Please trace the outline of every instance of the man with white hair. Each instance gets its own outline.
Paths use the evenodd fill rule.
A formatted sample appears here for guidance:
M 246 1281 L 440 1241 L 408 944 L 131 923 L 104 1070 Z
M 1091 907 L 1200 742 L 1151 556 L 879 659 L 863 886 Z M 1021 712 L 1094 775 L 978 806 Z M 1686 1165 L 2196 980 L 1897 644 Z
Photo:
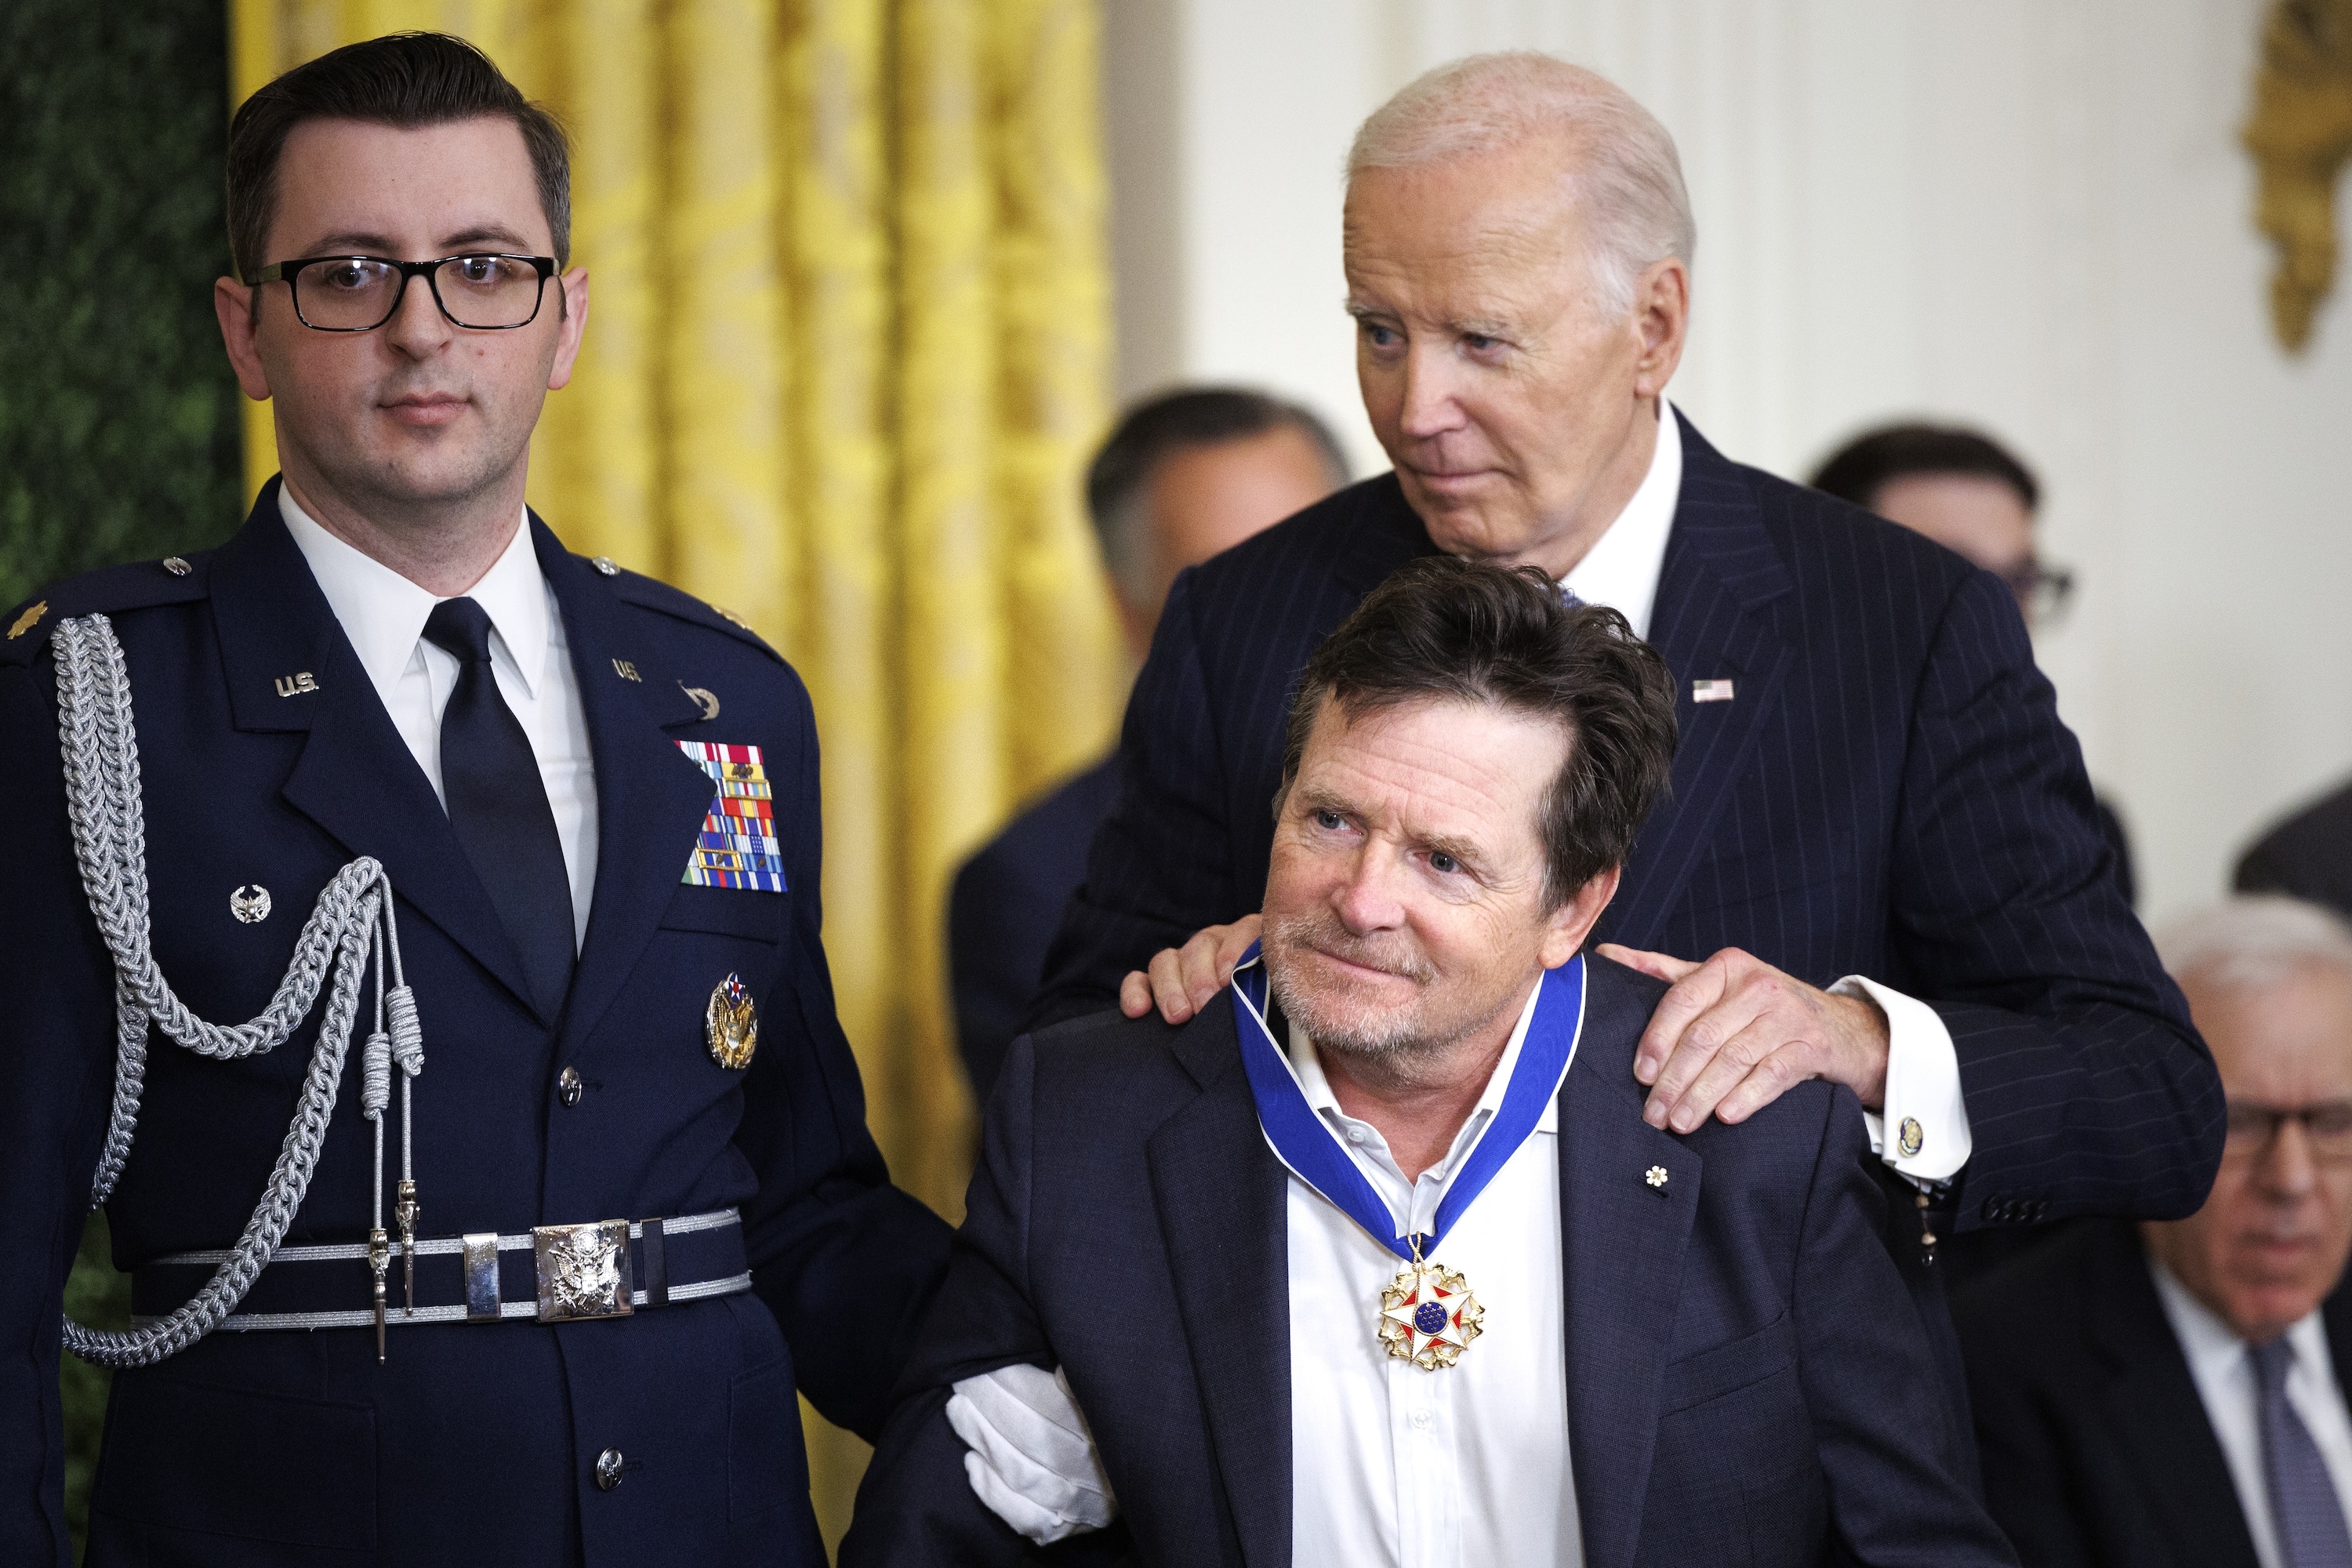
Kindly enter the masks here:
M 1672 138 L 1628 95 L 1591 72 L 1535 54 L 1463 59 L 1412 82 L 1364 123 L 1350 155 L 1342 248 L 1365 407 L 1395 470 L 1346 489 L 1178 579 L 1126 718 L 1119 800 L 1094 841 L 1086 882 L 1065 913 L 1035 1024 L 1108 1004 L 1186 1020 L 1215 994 L 1250 939 L 1271 843 L 1286 694 L 1316 643 L 1399 563 L 1434 552 L 1538 567 L 1579 599 L 1620 609 L 1673 671 L 1682 737 L 1669 798 L 1646 825 L 1596 937 L 1605 952 L 1672 983 L 1636 1058 L 1652 1124 L 1677 1134 L 1747 1119 L 1797 1081 L 1826 1078 L 1856 1092 L 1891 1173 L 1889 1240 L 1942 1344 L 1956 1432 L 1963 1394 L 1934 1258 L 1949 1231 L 2100 1213 L 2176 1218 L 2196 1207 L 2221 1152 L 2223 1108 L 2212 1065 L 2111 874 L 2090 785 L 2007 586 L 1923 537 L 1718 455 L 1665 400 L 1688 322 L 1693 226 Z
M 2229 1102 L 2226 1152 L 2210 1199 L 2193 1217 L 2172 1223 L 2089 1222 L 1959 1291 L 1954 1307 L 1967 1352 L 1989 1502 L 2029 1568 L 2342 1568 L 2352 1563 L 2352 1300 L 2339 1287 L 2352 1246 L 2352 934 L 2328 911 L 2283 897 L 2240 897 L 2171 927 L 2158 944 L 2217 1059 Z

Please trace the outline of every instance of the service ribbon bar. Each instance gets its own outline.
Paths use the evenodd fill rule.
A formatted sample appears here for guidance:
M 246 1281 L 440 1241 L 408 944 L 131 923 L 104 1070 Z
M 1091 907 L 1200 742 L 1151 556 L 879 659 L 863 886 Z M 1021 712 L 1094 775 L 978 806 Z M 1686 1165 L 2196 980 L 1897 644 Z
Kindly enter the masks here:
M 772 815 L 772 794 L 759 746 L 679 741 L 675 743 L 710 776 L 718 788 L 682 880 L 688 885 L 781 892 L 788 889 Z

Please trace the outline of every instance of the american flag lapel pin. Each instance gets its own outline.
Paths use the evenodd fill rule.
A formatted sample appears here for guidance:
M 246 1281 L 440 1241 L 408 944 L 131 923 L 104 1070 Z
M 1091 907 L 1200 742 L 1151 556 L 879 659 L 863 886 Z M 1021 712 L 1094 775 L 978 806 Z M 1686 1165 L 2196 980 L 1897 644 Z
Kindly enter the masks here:
M 1734 681 L 1730 679 L 1697 679 L 1693 681 L 1692 699 L 1696 703 L 1733 701 L 1735 693 Z

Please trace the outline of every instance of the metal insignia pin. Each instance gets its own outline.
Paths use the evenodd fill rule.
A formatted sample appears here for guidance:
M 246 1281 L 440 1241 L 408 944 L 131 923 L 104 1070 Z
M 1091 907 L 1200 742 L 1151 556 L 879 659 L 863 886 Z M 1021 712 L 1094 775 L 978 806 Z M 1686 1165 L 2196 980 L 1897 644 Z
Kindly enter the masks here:
M 175 555 L 163 558 L 161 563 L 167 572 L 175 576 L 184 577 L 191 574 L 192 568 L 189 563 L 183 558 Z
M 1663 1194 L 1669 1179 L 1669 1173 L 1664 1165 L 1652 1165 L 1645 1173 L 1644 1180 L 1651 1188 Z
M 271 896 L 265 887 L 257 884 L 240 886 L 232 891 L 230 907 L 233 916 L 241 923 L 257 924 L 266 920 L 271 911 Z
M 737 1071 L 748 1066 L 756 1047 L 758 1028 L 756 1008 L 751 994 L 736 974 L 730 973 L 712 992 L 706 1011 L 707 1039 L 711 1057 L 723 1068 Z
M 714 721 L 720 712 L 719 700 L 708 689 L 685 686 L 681 682 L 681 690 L 702 710 L 701 717 L 703 721 Z
M 616 575 L 619 570 L 617 566 L 609 557 L 601 555 L 591 559 L 591 564 L 599 574 L 609 577 Z
M 10 627 L 5 635 L 8 639 L 13 640 L 19 637 L 37 625 L 47 610 L 47 601 L 43 600 L 27 607 Z

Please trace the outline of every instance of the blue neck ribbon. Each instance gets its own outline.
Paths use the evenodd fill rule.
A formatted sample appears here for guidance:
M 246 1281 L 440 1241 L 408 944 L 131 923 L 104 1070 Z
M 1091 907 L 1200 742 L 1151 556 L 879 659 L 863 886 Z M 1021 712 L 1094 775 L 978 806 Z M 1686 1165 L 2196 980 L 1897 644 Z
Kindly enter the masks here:
M 1231 991 L 1244 1063 L 1265 1135 L 1286 1167 L 1408 1263 L 1434 1247 L 1539 1123 L 1545 1106 L 1559 1093 L 1580 1037 L 1585 999 L 1585 964 L 1581 954 L 1544 975 L 1536 1009 L 1500 1106 L 1447 1185 L 1429 1234 L 1398 1237 L 1396 1217 L 1336 1135 L 1308 1103 L 1285 1051 L 1273 1038 L 1265 1022 L 1267 979 L 1258 945 L 1254 943 L 1236 968 Z

